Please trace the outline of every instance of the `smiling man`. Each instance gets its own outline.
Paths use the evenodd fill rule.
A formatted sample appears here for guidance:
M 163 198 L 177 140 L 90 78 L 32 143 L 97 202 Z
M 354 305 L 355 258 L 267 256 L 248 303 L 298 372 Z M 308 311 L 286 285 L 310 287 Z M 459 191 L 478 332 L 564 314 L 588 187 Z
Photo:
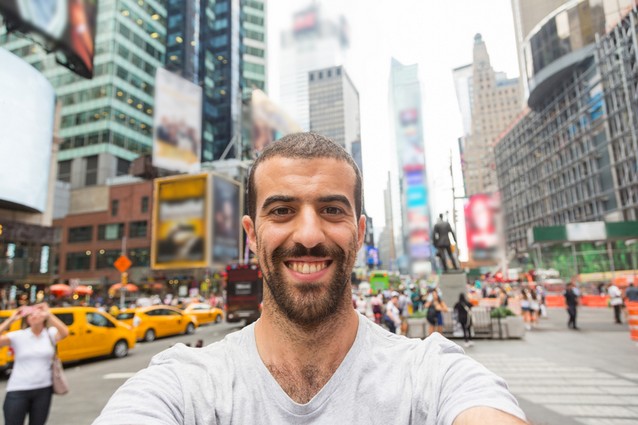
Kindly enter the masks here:
M 350 274 L 365 233 L 365 219 L 362 213 L 362 185 L 360 171 L 345 150 L 328 139 L 312 133 L 300 133 L 287 136 L 267 147 L 253 165 L 248 182 L 248 214 L 242 221 L 252 251 L 257 255 L 264 277 L 263 314 L 257 322 L 205 348 L 191 349 L 180 344 L 154 357 L 150 366 L 133 377 L 114 394 L 95 424 L 403 424 L 525 424 L 524 415 L 502 380 L 465 355 L 457 345 L 436 334 L 423 341 L 393 335 L 356 312 L 351 305 Z

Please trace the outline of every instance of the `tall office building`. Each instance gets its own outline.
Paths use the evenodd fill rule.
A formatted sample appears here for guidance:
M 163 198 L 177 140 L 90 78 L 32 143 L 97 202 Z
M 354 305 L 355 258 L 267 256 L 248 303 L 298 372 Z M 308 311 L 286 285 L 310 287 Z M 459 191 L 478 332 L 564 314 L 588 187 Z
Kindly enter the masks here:
M 336 19 L 330 19 L 323 13 L 320 5 L 315 3 L 294 15 L 292 28 L 281 34 L 280 72 L 280 92 L 279 105 L 306 131 L 310 129 L 309 94 L 309 83 L 308 72 L 344 64 L 349 41 L 347 23 L 343 17 Z
M 418 76 L 418 65 L 404 65 L 393 58 L 391 63 L 390 82 L 390 98 L 391 124 L 394 130 L 394 138 L 398 162 L 397 167 L 401 202 L 397 203 L 401 211 L 395 212 L 394 217 L 401 217 L 400 228 L 395 234 L 398 239 L 397 246 L 401 245 L 410 265 L 409 272 L 419 274 L 431 271 L 432 248 L 430 238 L 430 206 L 428 194 L 422 119 L 421 91 Z
M 499 135 L 516 116 L 520 111 L 521 97 L 518 79 L 507 79 L 505 74 L 495 72 L 492 68 L 486 46 L 479 33 L 474 38 L 472 73 L 471 79 L 467 75 L 456 80 L 460 83 L 467 81 L 469 86 L 466 92 L 465 87 L 461 86 L 459 105 L 464 116 L 464 125 L 467 120 L 466 114 L 470 113 L 470 134 L 465 136 L 463 160 L 463 170 L 466 193 L 469 196 L 482 193 L 493 193 L 498 190 L 494 160 L 494 146 Z
M 266 90 L 266 4 L 264 0 L 168 0 L 167 5 L 168 14 L 166 68 L 202 86 L 203 92 L 202 161 L 236 158 L 241 159 L 249 145 L 246 130 L 249 124 L 244 116 L 253 88 Z
M 61 104 L 60 150 L 58 154 L 58 180 L 70 183 L 72 188 L 105 184 L 108 178 L 128 173 L 130 162 L 140 155 L 151 153 L 155 70 L 164 62 L 165 9 L 161 1 L 105 0 L 99 3 L 97 21 L 93 79 L 87 80 L 74 74 L 66 68 L 56 64 L 54 54 L 46 54 L 40 47 L 24 37 L 8 33 L 3 25 L 0 29 L 0 45 L 21 57 L 43 73 L 55 89 L 58 100 Z
M 531 109 L 501 139 L 496 148 L 496 162 L 507 236 L 508 248 L 523 251 L 528 249 L 528 233 L 533 226 L 554 226 L 589 221 L 618 221 L 638 219 L 638 174 L 636 168 L 638 149 L 635 82 L 638 77 L 634 64 L 636 55 L 636 13 L 635 9 L 617 25 L 618 20 L 634 2 L 628 1 L 601 2 L 591 1 L 567 2 L 544 16 L 526 37 L 522 48 L 529 91 L 528 103 Z
M 308 90 L 310 130 L 327 137 L 339 144 L 352 154 L 358 165 L 362 167 L 361 159 L 359 94 L 343 66 L 336 66 L 312 71 L 308 73 Z

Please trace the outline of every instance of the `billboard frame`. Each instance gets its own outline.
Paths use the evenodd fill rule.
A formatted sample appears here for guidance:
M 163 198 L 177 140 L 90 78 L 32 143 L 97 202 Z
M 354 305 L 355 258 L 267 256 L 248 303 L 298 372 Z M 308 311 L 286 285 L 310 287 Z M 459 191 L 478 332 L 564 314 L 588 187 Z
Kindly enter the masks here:
M 209 200 L 210 210 L 209 229 L 210 241 L 209 246 L 212 247 L 215 238 L 214 219 L 213 214 L 215 210 L 214 183 L 215 179 L 221 179 L 237 186 L 238 188 L 238 236 L 238 258 L 229 261 L 234 262 L 241 263 L 243 258 L 243 228 L 241 221 L 244 214 L 244 185 L 240 182 L 229 177 L 215 172 L 209 172 Z M 217 262 L 213 257 L 213 249 L 210 249 L 210 253 L 208 257 L 210 263 L 210 267 L 225 267 L 228 262 Z

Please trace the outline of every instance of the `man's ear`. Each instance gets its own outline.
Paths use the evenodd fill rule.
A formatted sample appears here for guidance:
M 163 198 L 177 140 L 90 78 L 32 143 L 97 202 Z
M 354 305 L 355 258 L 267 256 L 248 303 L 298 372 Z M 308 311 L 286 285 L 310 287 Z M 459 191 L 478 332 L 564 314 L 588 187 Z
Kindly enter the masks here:
M 252 219 L 247 215 L 242 216 L 242 225 L 247 235 L 250 250 L 255 254 L 257 254 L 256 241 L 256 236 L 254 223 Z
M 361 215 L 359 219 L 358 226 L 358 250 L 360 250 L 363 245 L 365 239 L 366 229 L 366 217 L 365 215 Z

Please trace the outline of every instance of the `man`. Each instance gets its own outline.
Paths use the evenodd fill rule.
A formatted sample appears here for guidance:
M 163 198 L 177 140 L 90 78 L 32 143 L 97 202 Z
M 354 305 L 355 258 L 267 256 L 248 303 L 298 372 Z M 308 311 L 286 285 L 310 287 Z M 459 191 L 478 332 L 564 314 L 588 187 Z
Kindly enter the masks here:
M 251 250 L 258 256 L 264 280 L 263 314 L 257 322 L 205 348 L 190 349 L 180 344 L 155 356 L 148 368 L 139 372 L 116 392 L 94 424 L 311 424 L 498 424 L 525 425 L 523 413 L 501 379 L 467 356 L 453 343 L 438 335 L 424 341 L 393 335 L 352 309 L 350 282 L 351 271 L 365 235 L 365 218 L 362 214 L 362 181 L 357 165 L 344 149 L 326 138 L 310 133 L 300 133 L 287 136 L 266 147 L 251 169 L 248 182 L 248 215 L 242 219 Z
M 638 287 L 635 287 L 633 283 L 630 283 L 628 287 L 625 292 L 626 299 L 630 302 L 638 302 Z
M 610 283 L 607 292 L 610 298 L 610 304 L 614 310 L 614 318 L 616 324 L 622 324 L 621 314 L 624 303 L 621 290 L 613 283 Z
M 575 289 L 575 285 L 573 281 L 568 283 L 566 290 L 564 294 L 567 310 L 569 317 L 568 324 L 568 328 L 571 328 L 575 330 L 579 329 L 576 324 L 577 309 L 578 301 L 578 294 Z
M 448 270 L 447 266 L 446 251 L 452 263 L 453 268 L 457 270 L 459 268 L 452 253 L 451 246 L 451 242 L 449 236 L 450 232 L 456 243 L 456 237 L 449 223 L 443 219 L 443 214 L 439 214 L 439 219 L 433 230 L 433 243 L 437 250 L 437 256 L 440 257 L 444 273 Z
M 399 295 L 396 291 L 392 293 L 391 298 L 388 302 L 386 306 L 385 313 L 385 323 L 389 331 L 393 334 L 397 333 L 397 329 L 399 329 L 401 324 L 400 313 L 398 306 L 399 302 L 398 303 Z

